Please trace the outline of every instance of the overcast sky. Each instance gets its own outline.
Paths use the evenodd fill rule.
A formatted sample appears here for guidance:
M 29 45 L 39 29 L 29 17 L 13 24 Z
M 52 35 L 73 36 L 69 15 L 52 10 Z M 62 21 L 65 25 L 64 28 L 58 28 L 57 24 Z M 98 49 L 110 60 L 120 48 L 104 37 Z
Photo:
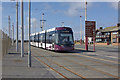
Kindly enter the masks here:
M 41 31 L 40 26 L 40 19 L 42 19 L 42 13 L 44 13 L 44 19 L 46 20 L 44 30 L 46 30 L 52 28 L 56 26 L 60 26 L 62 21 L 63 22 L 64 22 L 66 26 L 70 26 L 73 30 L 75 39 L 79 39 L 80 35 L 80 16 L 82 16 L 82 22 L 83 28 L 82 30 L 84 31 L 85 13 L 85 3 L 83 2 L 32 2 L 32 32 L 37 32 Z M 118 22 L 118 3 L 116 2 L 88 2 L 87 15 L 87 20 L 97 21 L 96 22 L 96 28 L 102 27 L 106 28 L 104 27 L 116 26 L 116 25 Z M 8 29 L 8 15 L 12 16 L 11 17 L 11 24 L 14 23 L 15 27 L 15 31 L 16 29 L 16 7 L 16 3 L 7 2 L 3 2 L 1 7 L 1 4 L 0 6 L 0 10 L 2 10 L 2 25 L 4 30 L 7 29 Z M 24 23 L 25 35 L 25 39 L 27 39 L 28 31 L 28 3 L 26 2 L 24 2 Z M 21 21 L 20 6 L 20 2 L 19 5 L 19 36 L 19 40 L 21 36 L 21 28 L 20 30 L 21 25 Z M 84 32 L 83 35 L 84 37 Z M 35 29 L 36 27 L 36 31 Z

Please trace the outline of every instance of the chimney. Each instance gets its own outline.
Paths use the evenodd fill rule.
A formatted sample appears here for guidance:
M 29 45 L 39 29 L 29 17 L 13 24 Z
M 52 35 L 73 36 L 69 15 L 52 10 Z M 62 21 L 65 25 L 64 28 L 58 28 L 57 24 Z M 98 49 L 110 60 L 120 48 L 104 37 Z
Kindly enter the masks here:
M 119 24 L 118 22 L 117 27 L 120 27 L 120 23 Z
M 103 29 L 103 27 L 98 28 L 101 29 Z

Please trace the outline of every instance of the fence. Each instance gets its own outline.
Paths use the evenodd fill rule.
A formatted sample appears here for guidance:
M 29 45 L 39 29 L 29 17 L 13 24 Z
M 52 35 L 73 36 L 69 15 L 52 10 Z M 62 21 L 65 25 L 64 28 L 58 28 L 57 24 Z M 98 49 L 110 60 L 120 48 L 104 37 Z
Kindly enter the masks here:
M 10 37 L 5 33 L 1 30 L 0 31 L 0 53 L 1 51 L 0 55 L 1 57 L 7 54 L 8 52 L 9 47 L 10 48 L 12 41 Z

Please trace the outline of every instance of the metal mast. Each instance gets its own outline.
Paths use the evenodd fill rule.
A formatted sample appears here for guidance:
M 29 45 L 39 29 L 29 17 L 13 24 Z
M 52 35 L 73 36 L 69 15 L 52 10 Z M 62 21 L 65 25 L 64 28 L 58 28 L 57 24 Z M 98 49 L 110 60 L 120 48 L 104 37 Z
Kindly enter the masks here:
M 88 37 L 85 37 L 85 50 L 89 51 L 88 50 Z M 87 0 L 85 3 L 85 21 L 87 21 Z
M 28 36 L 29 41 L 28 46 L 28 67 L 31 67 L 31 51 L 30 40 L 31 28 L 31 4 L 30 0 L 29 1 L 29 28 L 28 26 L 29 31 Z
M 14 22 L 12 25 L 12 45 L 14 45 Z
M 9 38 L 10 36 L 11 31 L 10 28 L 11 30 L 10 23 L 10 16 L 8 16 L 8 21 L 9 27 L 8 31 L 9 29 Z
M 42 25 L 41 29 L 43 32 L 44 22 L 47 21 L 43 19 L 44 17 L 44 13 L 42 13 L 42 20 L 39 21 L 42 21 Z M 41 25 L 41 22 L 40 23 Z
M 22 24 L 21 29 L 22 29 L 21 34 L 21 57 L 24 57 L 24 22 L 23 15 L 24 17 L 23 12 L 23 0 L 21 0 L 21 26 Z
M 18 0 L 16 0 L 16 50 L 18 53 Z
M 82 16 L 80 16 L 80 43 L 82 46 Z

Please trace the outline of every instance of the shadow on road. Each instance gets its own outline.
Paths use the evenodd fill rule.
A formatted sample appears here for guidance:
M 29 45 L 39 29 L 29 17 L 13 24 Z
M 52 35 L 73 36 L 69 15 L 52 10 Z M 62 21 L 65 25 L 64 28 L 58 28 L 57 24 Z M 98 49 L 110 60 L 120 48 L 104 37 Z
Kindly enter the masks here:
M 74 49 L 76 50 L 68 51 L 54 51 L 52 52 L 63 53 L 77 53 L 90 52 L 94 52 L 96 51 L 87 50 L 89 51 L 78 49 Z
M 9 53 L 7 54 L 12 54 L 17 55 L 22 53 Z M 24 55 L 28 55 L 28 53 L 24 53 Z

